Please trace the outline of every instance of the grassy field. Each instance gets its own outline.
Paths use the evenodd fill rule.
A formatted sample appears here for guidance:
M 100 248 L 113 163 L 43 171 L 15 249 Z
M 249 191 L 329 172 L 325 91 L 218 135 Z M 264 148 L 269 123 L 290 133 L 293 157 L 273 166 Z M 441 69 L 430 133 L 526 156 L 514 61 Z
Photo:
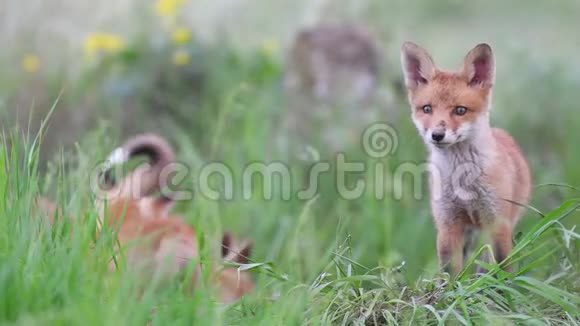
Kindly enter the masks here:
M 60 60 L 52 47 L 43 58 L 42 46 L 28 47 L 26 41 L 0 59 L 0 126 L 3 130 L 0 151 L 0 325 L 143 325 L 151 320 L 155 325 L 192 324 L 263 325 L 326 324 L 500 324 L 580 324 L 580 170 L 578 92 L 580 86 L 576 19 L 580 6 L 573 0 L 550 4 L 538 1 L 490 2 L 471 6 L 457 1 L 414 1 L 368 1 L 335 3 L 320 1 L 310 6 L 300 2 L 278 8 L 267 2 L 224 4 L 222 14 L 200 28 L 201 5 L 189 3 L 178 21 L 192 33 L 190 41 L 172 42 L 172 32 L 146 8 L 115 26 L 122 45 L 110 40 L 95 60 L 76 38 Z M 401 165 L 421 163 L 426 157 L 424 146 L 412 125 L 404 96 L 395 85 L 401 78 L 398 58 L 401 41 L 409 39 L 424 45 L 444 67 L 455 67 L 471 46 L 483 41 L 491 43 L 497 56 L 497 77 L 492 118 L 493 125 L 507 129 L 519 141 L 532 167 L 535 187 L 529 209 L 517 230 L 512 258 L 515 272 L 506 274 L 494 265 L 486 276 L 473 277 L 473 263 L 455 280 L 438 273 L 434 233 L 426 189 L 415 199 L 412 180 L 403 179 L 401 192 L 391 183 Z M 96 213 L 91 204 L 90 176 L 96 165 L 127 137 L 150 130 L 167 138 L 176 149 L 179 162 L 188 167 L 188 175 L 177 188 L 193 191 L 193 199 L 178 202 L 175 211 L 196 228 L 201 239 L 202 261 L 215 262 L 213 251 L 223 229 L 254 241 L 253 264 L 241 267 L 250 270 L 258 286 L 252 294 L 229 306 L 217 304 L 206 274 L 194 296 L 184 296 L 178 285 L 148 289 L 142 297 L 137 294 L 137 279 L 123 268 L 115 274 L 106 270 L 114 248 L 94 237 Z M 321 125 L 305 135 L 312 147 L 310 161 L 301 159 L 301 153 L 281 150 L 272 144 L 288 106 L 282 87 L 285 53 L 290 36 L 314 9 L 316 20 L 363 22 L 377 35 L 383 56 L 381 89 L 389 94 L 389 104 L 377 104 L 378 122 L 386 122 L 395 129 L 396 148 L 379 159 L 368 155 L 363 132 L 342 151 L 348 161 L 364 163 L 366 171 L 349 175 L 345 182 L 351 190 L 359 179 L 366 183 L 365 191 L 354 199 L 343 196 L 336 183 L 336 166 L 320 177 L 316 194 L 305 199 L 296 194 L 307 186 L 307 170 L 314 160 L 335 162 L 336 155 L 327 151 L 320 139 Z M 262 187 L 243 182 L 243 171 L 254 162 L 283 162 L 291 173 L 291 194 L 288 199 L 277 181 L 270 199 Z M 218 162 L 230 168 L 234 180 L 233 199 L 212 199 L 201 188 L 200 172 Z M 63 224 L 52 229 L 39 214 L 31 212 L 31 200 L 39 193 L 53 199 L 76 219 L 73 225 Z M 385 187 L 376 187 L 376 167 L 384 172 Z M 28 55 L 40 61 L 36 67 L 30 57 L 22 69 L 18 63 Z M 211 179 L 211 186 L 222 190 L 220 180 Z M 126 35 L 117 31 L 128 24 Z M 229 22 L 235 12 L 240 20 Z M 219 12 L 217 4 L 208 10 Z

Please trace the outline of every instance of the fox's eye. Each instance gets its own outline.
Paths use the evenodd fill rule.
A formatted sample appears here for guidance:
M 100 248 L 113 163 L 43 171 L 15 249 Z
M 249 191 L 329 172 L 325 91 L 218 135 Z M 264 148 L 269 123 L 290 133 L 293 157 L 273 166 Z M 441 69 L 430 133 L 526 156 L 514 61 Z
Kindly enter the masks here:
M 462 106 L 459 106 L 455 108 L 454 112 L 455 114 L 460 116 L 464 115 L 467 111 L 467 109 L 466 108 Z
M 432 107 L 429 105 L 424 105 L 422 109 L 425 114 L 429 114 L 432 113 Z

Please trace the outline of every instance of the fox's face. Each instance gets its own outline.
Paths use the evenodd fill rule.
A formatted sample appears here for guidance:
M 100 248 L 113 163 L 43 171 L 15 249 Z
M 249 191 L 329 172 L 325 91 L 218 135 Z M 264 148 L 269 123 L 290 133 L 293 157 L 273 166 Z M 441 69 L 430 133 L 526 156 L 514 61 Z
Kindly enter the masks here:
M 232 267 L 226 267 L 217 274 L 216 281 L 218 285 L 220 293 L 219 294 L 221 301 L 225 303 L 232 303 L 253 290 L 255 285 L 248 271 L 240 271 L 236 268 Z M 225 232 L 222 239 L 222 258 L 226 261 L 242 264 L 248 264 L 252 249 L 252 243 L 246 243 L 239 246 L 235 242 L 232 236 L 229 232 Z
M 408 42 L 403 44 L 401 60 L 414 124 L 428 146 L 436 148 L 446 148 L 458 143 L 471 140 L 484 128 L 489 126 L 489 116 L 491 92 L 494 78 L 494 62 L 491 48 L 486 44 L 481 44 L 477 46 L 468 53 L 464 60 L 463 68 L 457 72 L 449 72 L 440 70 L 436 68 L 431 57 L 424 49 L 413 43 Z

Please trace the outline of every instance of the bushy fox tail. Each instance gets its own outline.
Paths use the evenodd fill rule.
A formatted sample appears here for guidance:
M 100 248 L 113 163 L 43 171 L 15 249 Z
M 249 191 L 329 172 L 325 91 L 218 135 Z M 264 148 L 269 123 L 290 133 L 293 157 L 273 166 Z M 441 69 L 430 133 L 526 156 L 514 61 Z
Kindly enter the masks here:
M 101 173 L 101 178 L 109 188 L 116 189 L 119 196 L 124 197 L 140 198 L 151 195 L 162 190 L 167 186 L 169 177 L 172 174 L 168 170 L 170 164 L 174 162 L 175 156 L 173 149 L 165 139 L 155 134 L 141 134 L 130 139 L 111 153 L 105 163 L 105 168 Z M 116 180 L 112 172 L 114 166 L 124 163 L 135 157 L 145 155 L 148 159 L 147 165 L 140 166 L 120 181 Z M 162 194 L 162 200 L 171 200 L 167 196 Z

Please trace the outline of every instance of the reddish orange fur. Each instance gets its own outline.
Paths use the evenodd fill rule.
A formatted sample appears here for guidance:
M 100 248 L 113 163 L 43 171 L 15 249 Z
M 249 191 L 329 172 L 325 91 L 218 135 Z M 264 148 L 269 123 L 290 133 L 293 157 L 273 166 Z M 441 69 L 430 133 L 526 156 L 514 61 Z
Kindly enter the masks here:
M 163 271 L 165 279 L 173 277 L 185 267 L 188 262 L 196 259 L 198 254 L 195 231 L 185 223 L 177 216 L 166 215 L 165 207 L 151 206 L 152 211 L 148 211 L 149 217 L 144 218 L 142 213 L 143 209 L 139 200 L 116 200 L 108 206 L 108 225 L 118 229 L 118 241 L 122 247 L 127 246 L 126 255 L 127 261 L 136 266 L 157 271 Z M 232 303 L 253 290 L 255 285 L 248 271 L 240 271 L 234 267 L 224 267 L 216 269 L 214 281 L 220 301 L 224 303 Z M 238 246 L 231 237 L 227 252 L 223 254 L 223 258 L 227 261 L 243 264 L 248 263 L 249 245 Z M 195 284 L 199 270 L 194 274 L 193 284 Z
M 255 288 L 254 283 L 248 271 L 241 271 L 233 267 L 225 267 L 218 271 L 214 280 L 216 286 L 219 290 L 219 296 L 221 301 L 225 303 L 230 303 L 235 301 L 252 291 Z M 222 242 L 222 255 L 226 262 L 232 262 L 241 264 L 245 264 L 249 263 L 249 259 L 251 248 L 251 244 L 240 245 L 236 244 L 235 241 L 230 234 L 226 232 Z
M 489 121 L 494 74 L 494 61 L 491 49 L 487 44 L 480 44 L 468 53 L 460 70 L 451 72 L 438 69 L 428 53 L 417 45 L 407 42 L 402 47 L 402 63 L 413 120 L 430 151 L 431 172 L 438 177 L 432 177 L 431 185 L 432 193 L 431 206 L 438 233 L 437 247 L 441 268 L 458 273 L 462 268 L 464 258 L 461 253 L 467 242 L 465 238 L 471 229 L 489 231 L 496 261 L 504 261 L 511 251 L 513 230 L 523 213 L 523 208 L 509 201 L 525 204 L 529 199 L 531 188 L 531 178 L 528 165 L 518 145 L 508 133 L 501 129 L 491 128 Z M 457 183 L 462 168 L 469 173 L 465 176 L 476 176 L 472 179 L 465 179 L 465 186 Z M 463 115 L 456 112 L 459 106 L 467 109 Z M 473 197 L 465 196 L 465 189 Z M 436 133 L 443 138 L 436 137 Z
M 173 203 L 169 198 L 147 195 L 160 189 L 163 185 L 158 183 L 160 167 L 154 164 L 152 169 L 135 171 L 99 195 L 104 200 L 97 200 L 96 204 L 99 210 L 99 217 L 97 235 L 101 233 L 106 220 L 106 227 L 117 235 L 116 244 L 120 245 L 129 268 L 133 268 L 137 275 L 146 279 L 154 277 L 161 281 L 168 281 L 175 278 L 184 271 L 189 262 L 197 263 L 198 253 L 195 230 L 180 217 L 171 215 L 170 210 Z M 253 290 L 254 284 L 249 273 L 233 267 L 216 268 L 213 281 L 221 302 L 230 303 Z M 221 253 L 224 260 L 242 264 L 247 263 L 250 249 L 249 245 L 239 246 L 227 232 L 223 240 L 228 239 L 227 250 Z M 47 215 L 51 224 L 55 222 L 54 217 L 62 214 L 55 203 L 40 195 L 35 201 L 34 210 L 39 210 Z M 132 193 L 132 183 L 143 185 L 138 194 Z M 199 264 L 195 269 L 192 284 L 196 283 L 200 268 Z M 157 144 L 164 144 L 156 137 L 147 136 L 152 139 L 157 139 Z M 172 148 L 164 148 L 165 153 L 172 153 Z M 146 177 L 150 181 L 144 182 L 138 179 Z M 171 162 L 167 159 L 163 159 L 163 165 Z M 110 268 L 114 269 L 115 265 L 112 261 Z M 172 154 L 164 156 L 172 158 Z
M 448 128 L 456 132 L 461 124 L 467 121 L 472 123 L 478 116 L 478 114 L 485 110 L 488 104 L 488 97 L 491 91 L 490 89 L 478 89 L 467 86 L 467 77 L 462 74 L 450 73 L 441 71 L 437 71 L 431 82 L 425 86 L 409 92 L 409 96 L 412 107 L 416 110 L 415 116 L 425 128 L 433 128 L 437 122 L 445 121 Z M 471 109 L 471 112 L 463 116 L 452 115 L 452 111 L 457 105 L 461 105 Z M 420 109 L 426 105 L 431 105 L 434 111 L 433 115 L 424 114 Z
M 107 212 L 103 217 L 107 223 L 107 227 L 117 230 L 118 243 L 124 249 L 128 267 L 137 268 L 139 272 L 144 274 L 152 273 L 163 279 L 171 279 L 184 270 L 188 263 L 196 260 L 198 253 L 195 231 L 180 218 L 167 218 L 165 211 L 161 211 L 155 206 L 150 206 L 151 211 L 147 211 L 150 217 L 144 218 L 140 200 L 128 199 L 129 200 L 119 199 L 107 203 Z
M 186 266 L 188 262 L 193 261 L 198 258 L 198 251 L 195 231 L 178 216 L 174 216 L 170 214 L 173 203 L 169 198 L 149 195 L 162 188 L 163 184 L 158 183 L 168 181 L 160 178 L 161 166 L 153 165 L 152 169 L 147 170 L 147 175 L 134 171 L 126 178 L 101 195 L 105 198 L 111 195 L 110 201 L 99 201 L 98 205 L 101 211 L 101 225 L 106 217 L 108 226 L 118 230 L 118 240 L 121 247 L 126 247 L 126 257 L 130 264 L 141 268 L 148 272 L 152 270 L 157 272 L 162 271 L 164 279 L 173 277 Z M 253 282 L 248 272 L 238 272 L 237 268 L 228 267 L 216 270 L 214 280 L 220 300 L 225 303 L 233 302 L 253 290 Z M 228 255 L 223 254 L 225 259 L 239 263 L 248 262 L 249 246 L 238 248 L 229 233 L 226 238 L 229 240 Z M 159 153 L 171 153 L 171 155 L 160 155 L 166 159 L 158 160 L 164 165 L 172 162 L 166 158 L 174 156 L 171 148 L 167 147 L 160 137 L 149 137 L 139 139 L 156 139 L 152 143 L 160 147 Z M 136 197 L 132 190 L 132 183 L 145 184 Z M 246 253 L 242 260 L 239 255 L 231 256 L 237 249 Z M 199 271 L 199 265 L 193 276 L 193 284 L 195 284 Z M 139 179 L 146 176 L 149 182 L 144 183 Z M 143 147 L 144 142 L 129 141 L 128 143 L 139 143 Z M 125 145 L 124 148 L 132 148 Z

